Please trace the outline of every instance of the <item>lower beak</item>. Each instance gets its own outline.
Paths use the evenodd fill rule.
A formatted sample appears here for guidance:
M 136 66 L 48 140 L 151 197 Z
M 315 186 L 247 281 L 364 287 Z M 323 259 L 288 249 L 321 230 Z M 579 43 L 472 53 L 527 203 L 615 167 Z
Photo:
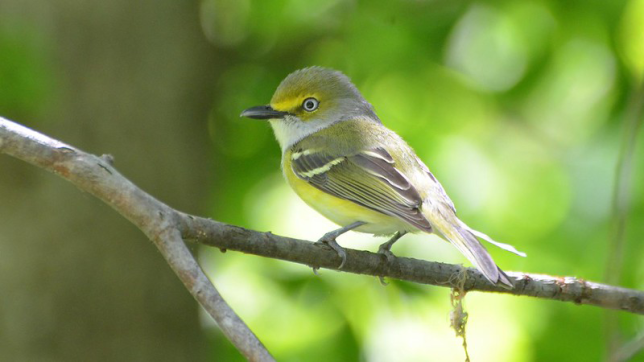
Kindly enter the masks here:
M 268 105 L 258 106 L 249 108 L 243 111 L 240 115 L 240 117 L 246 117 L 256 119 L 280 119 L 284 117 L 290 113 L 287 112 L 277 111 Z

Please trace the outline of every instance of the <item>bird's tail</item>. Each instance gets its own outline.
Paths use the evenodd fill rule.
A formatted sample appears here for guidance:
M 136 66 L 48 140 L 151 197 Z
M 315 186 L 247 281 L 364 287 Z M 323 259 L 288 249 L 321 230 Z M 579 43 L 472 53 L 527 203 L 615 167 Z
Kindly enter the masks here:
M 476 268 L 493 284 L 513 289 L 513 285 L 506 274 L 497 266 L 488 252 L 478 239 L 480 238 L 489 242 L 503 249 L 514 253 L 521 256 L 525 256 L 525 253 L 520 252 L 510 245 L 497 242 L 486 235 L 470 228 L 456 217 L 454 213 L 450 211 L 444 212 L 437 210 L 433 210 L 428 216 L 434 232 L 448 241 L 452 244 L 473 263 Z

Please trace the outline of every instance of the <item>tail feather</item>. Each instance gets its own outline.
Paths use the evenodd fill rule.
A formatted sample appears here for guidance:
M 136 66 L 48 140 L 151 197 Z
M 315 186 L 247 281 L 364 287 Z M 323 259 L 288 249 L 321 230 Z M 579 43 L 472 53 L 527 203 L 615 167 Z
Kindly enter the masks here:
M 487 235 L 481 232 L 471 229 L 459 220 L 460 224 L 469 230 L 475 236 L 480 239 L 482 239 L 502 249 L 512 253 L 519 256 L 525 257 L 528 255 L 524 252 L 518 251 L 515 247 L 509 244 L 501 243 L 494 240 Z
M 507 275 L 504 271 L 499 268 L 498 269 L 500 274 L 499 277 L 500 286 L 507 287 L 507 289 L 512 289 L 514 288 L 514 284 L 512 283 Z
M 513 284 L 505 273 L 497 266 L 488 252 L 477 238 L 477 236 L 482 238 L 488 241 L 493 240 L 488 237 L 469 228 L 454 215 L 453 222 L 442 217 L 430 221 L 435 231 L 452 244 L 480 271 L 493 284 L 509 288 L 513 288 Z M 494 244 L 507 245 L 502 243 L 491 242 Z M 504 248 L 506 251 L 510 248 Z
M 512 289 L 513 285 L 509 280 L 507 276 L 496 264 L 489 253 L 472 232 L 469 228 L 457 227 L 456 228 L 461 240 L 464 240 L 464 248 L 469 250 L 470 257 L 466 254 L 465 254 L 468 258 L 486 277 L 489 280 L 496 285 L 506 286 Z

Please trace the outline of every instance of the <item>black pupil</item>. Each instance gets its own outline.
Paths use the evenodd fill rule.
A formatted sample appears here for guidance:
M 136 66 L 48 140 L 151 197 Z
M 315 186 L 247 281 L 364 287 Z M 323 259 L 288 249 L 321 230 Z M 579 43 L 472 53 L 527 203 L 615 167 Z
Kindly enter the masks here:
M 313 110 L 315 108 L 316 104 L 314 100 L 313 100 L 310 99 L 305 102 L 305 109 L 309 110 Z

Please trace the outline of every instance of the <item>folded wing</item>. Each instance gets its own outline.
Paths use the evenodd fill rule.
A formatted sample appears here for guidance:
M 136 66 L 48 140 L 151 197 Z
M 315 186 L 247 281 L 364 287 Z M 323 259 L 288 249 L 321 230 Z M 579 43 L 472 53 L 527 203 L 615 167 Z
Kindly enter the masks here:
M 351 201 L 368 208 L 388 215 L 395 216 L 426 232 L 433 231 L 430 224 L 421 211 L 422 199 L 418 192 L 405 176 L 395 166 L 395 162 L 389 153 L 381 147 L 362 151 L 352 155 L 334 155 L 326 152 L 307 150 L 298 150 L 292 153 L 292 167 L 295 174 L 315 187 L 337 197 Z

